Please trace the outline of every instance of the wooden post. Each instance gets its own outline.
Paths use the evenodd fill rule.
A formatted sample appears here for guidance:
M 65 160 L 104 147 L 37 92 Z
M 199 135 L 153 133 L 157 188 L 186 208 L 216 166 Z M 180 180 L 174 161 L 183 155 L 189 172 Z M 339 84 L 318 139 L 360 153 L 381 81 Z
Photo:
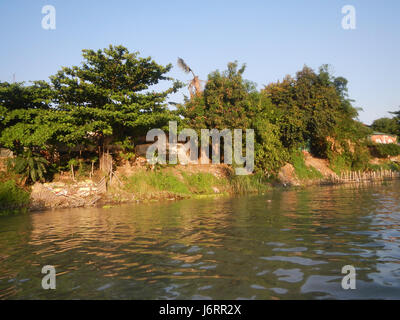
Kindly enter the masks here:
M 74 170 L 73 164 L 71 164 L 71 172 L 73 181 L 75 181 Z

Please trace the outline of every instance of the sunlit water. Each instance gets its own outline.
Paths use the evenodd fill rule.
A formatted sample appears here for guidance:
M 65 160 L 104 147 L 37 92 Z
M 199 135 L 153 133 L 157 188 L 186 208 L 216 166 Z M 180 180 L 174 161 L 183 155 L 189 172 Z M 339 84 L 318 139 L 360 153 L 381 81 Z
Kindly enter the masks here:
M 304 190 L 274 191 L 262 196 L 193 200 L 121 206 L 109 209 L 95 208 L 50 211 L 10 217 L 0 217 L 0 299 L 325 299 L 374 298 L 385 299 L 400 298 L 400 181 L 383 185 L 334 187 L 316 187 Z M 41 270 L 44 265 L 54 265 L 57 271 L 56 290 L 45 290 L 41 288 L 42 277 Z M 356 269 L 356 290 L 344 290 L 341 285 L 344 265 L 353 265 Z

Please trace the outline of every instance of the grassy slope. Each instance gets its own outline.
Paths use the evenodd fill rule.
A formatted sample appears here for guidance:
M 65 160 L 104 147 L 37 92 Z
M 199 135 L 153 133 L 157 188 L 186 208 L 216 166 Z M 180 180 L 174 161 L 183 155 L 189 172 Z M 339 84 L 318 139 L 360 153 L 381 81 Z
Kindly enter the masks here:
M 155 171 L 138 171 L 127 177 L 123 178 L 124 184 L 123 188 L 126 192 L 133 193 L 137 199 L 147 199 L 177 197 L 194 197 L 203 195 L 226 194 L 235 194 L 267 191 L 270 187 L 267 180 L 259 175 L 243 176 L 229 176 L 217 177 L 211 173 L 203 172 L 197 172 L 195 173 L 183 170 L 172 170 L 163 169 Z

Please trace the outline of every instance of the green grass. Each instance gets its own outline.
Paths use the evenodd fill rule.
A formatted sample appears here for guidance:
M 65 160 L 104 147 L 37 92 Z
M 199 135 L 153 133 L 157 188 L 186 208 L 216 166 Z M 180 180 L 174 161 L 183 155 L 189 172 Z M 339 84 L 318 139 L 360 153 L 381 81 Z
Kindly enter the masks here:
M 263 175 L 259 173 L 256 173 L 252 175 L 235 175 L 231 176 L 229 181 L 231 190 L 232 192 L 237 194 L 254 193 L 259 192 L 257 193 L 262 193 L 270 190 L 269 180 Z
M 313 179 L 318 179 L 323 178 L 323 176 L 320 171 L 319 171 L 315 168 L 311 166 L 307 166 L 305 163 L 304 157 L 302 153 L 300 152 L 294 152 L 291 156 L 291 162 L 295 170 L 295 172 L 298 178 L 302 180 Z
M 188 187 L 180 180 L 176 176 L 171 173 L 167 172 L 156 171 L 148 176 L 149 184 L 156 189 L 160 191 L 168 191 L 177 194 L 186 194 L 190 193 Z
M 23 211 L 27 210 L 30 200 L 30 194 L 26 191 L 18 187 L 14 180 L 9 180 L 4 182 L 0 182 L 0 215 L 6 215 Z
M 190 193 L 188 186 L 184 182 L 179 180 L 176 176 L 171 173 L 167 172 L 157 171 L 140 171 L 127 178 L 126 182 L 125 187 L 127 191 L 133 192 L 142 197 L 151 198 L 160 193 L 161 192 L 166 192 L 181 195 L 186 195 Z
M 222 186 L 223 182 L 212 174 L 210 173 L 200 173 L 190 174 L 183 172 L 181 172 L 185 183 L 189 189 L 191 193 L 198 194 L 210 194 L 214 193 L 213 187 L 218 187 Z
M 215 195 L 215 187 L 218 193 L 232 193 L 239 194 L 259 192 L 267 192 L 270 188 L 267 178 L 261 174 L 257 174 L 245 176 L 239 176 L 235 175 L 225 178 L 219 178 L 210 173 L 203 172 L 201 173 L 190 173 L 182 171 L 175 172 L 163 171 L 139 171 L 125 179 L 125 190 L 134 193 L 138 198 L 145 199 L 159 198 L 161 196 L 173 196 L 175 195 L 185 197 Z

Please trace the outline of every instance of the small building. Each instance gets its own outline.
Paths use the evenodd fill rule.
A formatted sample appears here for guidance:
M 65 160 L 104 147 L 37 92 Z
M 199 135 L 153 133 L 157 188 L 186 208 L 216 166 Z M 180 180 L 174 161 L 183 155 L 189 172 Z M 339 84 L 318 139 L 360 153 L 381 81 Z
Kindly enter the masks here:
M 394 135 L 387 134 L 385 133 L 375 132 L 370 136 L 370 140 L 374 143 L 381 144 L 397 144 L 397 137 Z

